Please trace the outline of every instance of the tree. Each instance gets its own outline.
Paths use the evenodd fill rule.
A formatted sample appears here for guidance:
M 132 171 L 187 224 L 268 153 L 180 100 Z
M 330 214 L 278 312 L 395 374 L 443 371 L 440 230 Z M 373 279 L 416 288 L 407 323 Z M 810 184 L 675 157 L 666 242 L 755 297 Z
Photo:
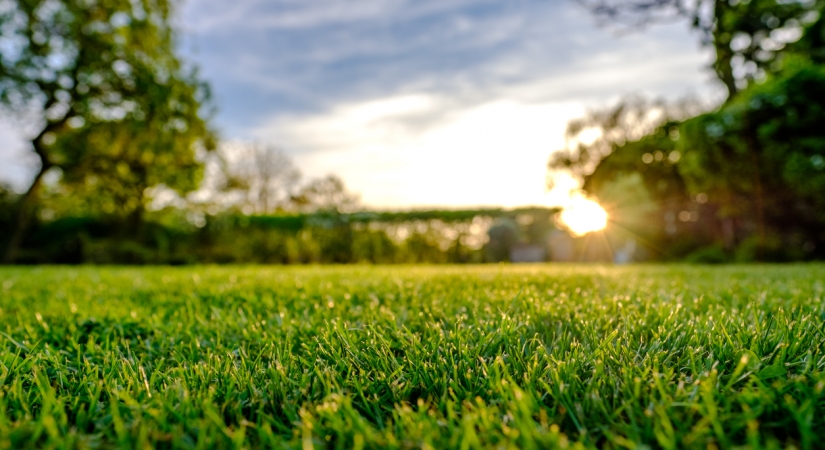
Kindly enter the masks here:
M 202 191 L 205 202 L 215 205 L 220 209 L 230 207 L 238 208 L 248 214 L 267 214 L 287 209 L 291 206 L 291 196 L 295 194 L 301 175 L 289 156 L 275 146 L 242 142 L 225 142 L 207 159 L 207 173 Z
M 174 0 L 112 0 L 104 2 L 37 0 L 6 0 L 0 10 L 0 37 L 4 51 L 0 60 L 0 105 L 18 115 L 32 117 L 39 127 L 30 140 L 32 149 L 39 159 L 40 166 L 28 190 L 20 197 L 4 254 L 4 261 L 10 261 L 19 245 L 42 187 L 44 175 L 51 170 L 59 170 L 67 186 L 82 187 L 90 195 L 109 195 L 113 203 L 132 213 L 139 221 L 145 189 L 159 182 L 181 192 L 195 188 L 199 173 L 195 152 L 196 146 L 210 147 L 211 135 L 201 113 L 209 92 L 192 71 L 186 69 L 175 53 L 174 31 L 171 24 Z
M 564 170 L 573 174 L 581 183 L 583 190 L 599 199 L 600 204 L 610 212 L 611 238 L 621 235 L 638 240 L 651 255 L 666 258 L 680 252 L 674 249 L 682 245 L 684 235 L 694 229 L 694 223 L 677 219 L 684 211 L 695 213 L 695 207 L 677 166 L 682 154 L 675 148 L 680 137 L 679 125 L 681 121 L 696 115 L 705 107 L 694 99 L 671 104 L 662 101 L 650 102 L 634 96 L 620 101 L 614 106 L 590 112 L 586 117 L 570 123 L 567 131 L 568 147 L 551 155 L 550 170 Z M 596 137 L 587 140 L 588 135 Z
M 273 145 L 241 142 L 225 142 L 220 145 L 216 151 L 209 154 L 206 159 L 205 175 L 201 188 L 188 197 L 190 207 L 205 207 L 211 215 L 226 209 L 238 209 L 244 213 L 261 215 L 286 212 L 323 212 L 336 214 L 353 212 L 360 207 L 358 195 L 348 192 L 342 180 L 334 175 L 312 179 L 305 183 L 301 183 L 301 174 L 290 157 L 279 148 Z
M 701 31 L 705 43 L 713 45 L 716 52 L 714 69 L 729 91 L 727 101 L 717 109 L 703 114 L 702 108 L 688 108 L 676 114 L 660 113 L 666 106 L 633 100 L 569 124 L 569 146 L 551 157 L 550 169 L 566 169 L 578 176 L 587 191 L 604 197 L 614 183 L 637 173 L 648 194 L 659 204 L 660 228 L 670 236 L 658 240 L 673 249 L 680 236 L 696 244 L 722 242 L 727 249 L 751 245 L 754 259 L 811 257 L 810 248 L 821 248 L 824 237 L 816 235 L 825 221 L 818 212 L 822 207 L 821 182 L 814 167 L 824 156 L 820 153 L 825 137 L 814 124 L 821 119 L 820 91 L 825 82 L 818 69 L 825 60 L 825 26 L 819 14 L 822 4 L 818 1 L 734 0 L 580 0 L 589 10 L 611 23 L 638 26 L 665 19 L 690 18 L 694 27 Z M 580 138 L 590 130 L 597 138 L 582 142 Z M 806 173 L 803 178 L 792 174 Z
M 790 43 L 796 41 L 803 33 L 803 29 L 817 19 L 823 2 L 817 0 L 576 0 L 603 22 L 628 27 L 640 27 L 657 21 L 687 19 L 700 34 L 702 44 L 712 46 L 715 52 L 715 60 L 712 65 L 715 73 L 727 90 L 728 97 L 732 98 L 752 80 L 764 79 L 766 74 L 777 70 L 781 65 L 782 50 Z
M 574 172 L 582 174 L 583 188 L 608 203 L 618 181 L 633 175 L 640 176 L 646 192 L 657 203 L 660 214 L 649 221 L 668 236 L 646 236 L 674 254 L 680 242 L 698 245 L 723 244 L 729 250 L 739 247 L 742 259 L 806 259 L 825 256 L 825 157 L 825 137 L 821 125 L 825 119 L 825 67 L 802 55 L 790 55 L 783 70 L 770 76 L 764 83 L 752 85 L 717 110 L 682 118 L 672 115 L 639 138 L 625 139 L 630 134 L 618 132 L 613 118 L 603 125 L 608 131 L 600 134 L 602 140 L 583 146 L 585 155 L 598 155 L 597 163 L 585 157 L 580 159 L 575 148 L 558 158 L 557 168 L 572 167 Z M 616 117 L 608 112 L 627 111 L 617 107 L 589 117 L 597 124 L 596 117 Z M 610 214 L 615 222 L 619 221 L 619 214 Z M 607 150 L 589 149 L 601 145 Z M 642 215 L 634 212 L 629 218 Z
M 588 112 L 585 117 L 569 122 L 565 133 L 566 147 L 557 150 L 551 155 L 548 166 L 551 171 L 565 171 L 581 182 L 593 183 L 602 178 L 602 174 L 591 178 L 603 160 L 628 144 L 656 134 L 658 141 L 656 145 L 665 146 L 660 149 L 645 149 L 641 154 L 649 151 L 653 156 L 658 150 L 667 151 L 667 145 L 678 138 L 678 128 L 674 126 L 681 121 L 699 114 L 708 108 L 696 99 L 687 99 L 669 104 L 662 100 L 648 101 L 640 97 L 633 96 L 622 99 L 614 106 Z M 634 158 L 632 162 L 633 169 L 644 167 L 637 165 L 643 162 Z
M 695 109 L 694 104 L 687 103 L 671 106 L 662 101 L 649 102 L 640 97 L 633 96 L 622 99 L 615 106 L 588 112 L 585 117 L 570 121 L 565 132 L 566 147 L 556 151 L 551 155 L 549 166 L 550 170 L 564 170 L 580 181 L 593 172 L 602 160 L 624 144 L 642 138 L 673 117 L 685 115 L 683 110 Z
M 299 210 L 306 211 L 316 211 L 340 213 L 352 212 L 358 209 L 359 205 L 359 200 L 358 196 L 347 191 L 343 181 L 338 177 L 334 175 L 327 175 L 326 177 L 314 179 L 302 187 L 298 193 L 292 197 L 292 202 Z
M 765 247 L 771 235 L 778 235 L 783 242 L 776 242 L 777 250 L 825 254 L 825 168 L 825 134 L 821 125 L 825 120 L 825 66 L 809 64 L 805 61 L 798 61 L 767 82 L 750 88 L 721 109 L 687 121 L 680 127 L 686 139 L 679 145 L 684 156 L 679 168 L 691 193 L 703 193 L 712 201 L 721 204 L 725 215 L 747 219 L 755 226 L 760 248 Z

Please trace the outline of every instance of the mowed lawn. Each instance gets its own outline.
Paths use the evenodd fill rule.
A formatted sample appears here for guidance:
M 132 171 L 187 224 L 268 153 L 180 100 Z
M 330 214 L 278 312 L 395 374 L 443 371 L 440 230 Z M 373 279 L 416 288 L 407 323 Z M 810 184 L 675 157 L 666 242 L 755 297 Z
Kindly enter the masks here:
M 48 447 L 67 448 L 550 448 L 559 447 L 653 448 L 822 447 L 825 433 L 825 265 L 700 267 L 650 266 L 490 265 L 486 266 L 97 268 L 91 267 L 1 268 L 0 278 L 0 448 Z

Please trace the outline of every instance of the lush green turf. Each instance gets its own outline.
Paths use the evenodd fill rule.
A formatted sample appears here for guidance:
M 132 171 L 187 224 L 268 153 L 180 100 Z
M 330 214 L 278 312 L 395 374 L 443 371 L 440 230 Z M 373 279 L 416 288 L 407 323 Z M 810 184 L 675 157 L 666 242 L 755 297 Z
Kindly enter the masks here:
M 438 448 L 513 447 L 650 447 L 822 446 L 825 433 L 825 329 L 825 265 L 728 267 L 593 267 L 561 266 L 257 268 L 0 268 L 0 447 L 164 447 L 181 448 L 236 447 Z

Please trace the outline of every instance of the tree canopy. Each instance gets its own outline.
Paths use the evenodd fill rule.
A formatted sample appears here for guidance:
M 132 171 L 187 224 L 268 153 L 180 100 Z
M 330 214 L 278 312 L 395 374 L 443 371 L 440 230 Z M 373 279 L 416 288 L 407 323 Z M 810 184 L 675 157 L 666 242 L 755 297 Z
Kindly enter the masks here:
M 196 158 L 196 148 L 211 148 L 212 135 L 204 118 L 208 89 L 193 69 L 187 68 L 178 56 L 172 19 L 176 4 L 173 0 L 111 0 L 96 2 L 81 0 L 4 0 L 0 9 L 0 43 L 4 50 L 0 59 L 0 102 L 3 108 L 37 126 L 30 136 L 31 148 L 39 159 L 40 167 L 29 189 L 20 199 L 12 234 L 6 249 L 6 260 L 10 258 L 19 242 L 40 193 L 44 175 L 51 170 L 62 176 L 62 189 L 85 197 L 89 204 L 110 213 L 141 214 L 146 189 L 159 183 L 182 192 L 196 188 L 201 167 Z

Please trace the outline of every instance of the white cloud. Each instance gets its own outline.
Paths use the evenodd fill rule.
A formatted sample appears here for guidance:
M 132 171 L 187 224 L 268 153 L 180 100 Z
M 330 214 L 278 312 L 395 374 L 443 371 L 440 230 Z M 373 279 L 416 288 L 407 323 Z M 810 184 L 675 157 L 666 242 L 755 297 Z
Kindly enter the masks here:
M 449 99 L 420 94 L 382 99 L 336 107 L 324 114 L 301 117 L 281 118 L 254 133 L 265 140 L 272 133 L 279 135 L 287 149 L 302 148 L 293 156 L 308 175 L 317 176 L 335 172 L 343 177 L 351 189 L 361 193 L 365 203 L 376 207 L 502 205 L 545 204 L 546 164 L 550 151 L 561 146 L 566 121 L 584 112 L 581 103 L 527 103 L 505 100 L 496 100 L 463 108 L 451 104 Z

